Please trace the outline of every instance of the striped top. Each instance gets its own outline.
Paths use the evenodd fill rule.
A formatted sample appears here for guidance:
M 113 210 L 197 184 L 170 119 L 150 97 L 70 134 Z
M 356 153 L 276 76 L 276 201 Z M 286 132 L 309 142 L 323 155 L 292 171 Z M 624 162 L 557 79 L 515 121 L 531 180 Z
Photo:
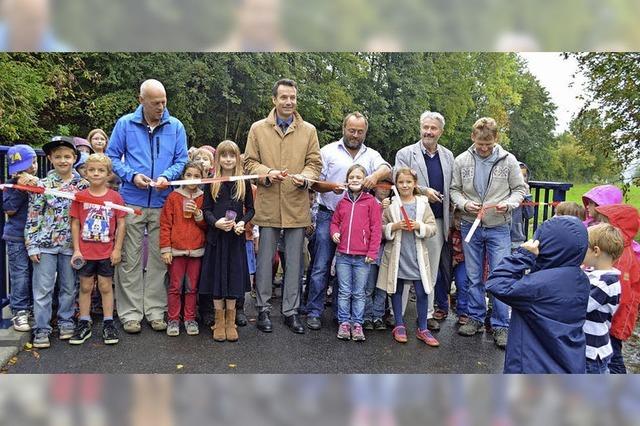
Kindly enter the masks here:
M 600 270 L 584 271 L 586 272 L 591 284 L 586 320 L 583 327 L 586 337 L 586 355 L 587 359 L 595 360 L 599 357 L 602 361 L 606 359 L 613 353 L 609 335 L 612 317 L 618 307 L 621 292 L 620 277 L 621 272 L 616 269 L 612 268 L 607 270 Z

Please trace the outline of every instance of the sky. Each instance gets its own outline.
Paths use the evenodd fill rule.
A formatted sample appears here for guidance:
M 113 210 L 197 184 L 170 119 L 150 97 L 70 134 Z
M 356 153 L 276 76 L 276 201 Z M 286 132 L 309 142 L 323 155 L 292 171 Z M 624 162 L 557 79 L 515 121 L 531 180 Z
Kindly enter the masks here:
M 557 123 L 555 131 L 558 134 L 568 129 L 570 121 L 573 117 L 580 109 L 583 103 L 578 97 L 583 92 L 582 87 L 585 81 L 581 73 L 574 78 L 573 74 L 577 72 L 578 67 L 575 59 L 571 58 L 565 60 L 559 52 L 529 52 L 518 54 L 527 60 L 530 71 L 548 91 L 553 102 L 557 106 L 556 115 Z

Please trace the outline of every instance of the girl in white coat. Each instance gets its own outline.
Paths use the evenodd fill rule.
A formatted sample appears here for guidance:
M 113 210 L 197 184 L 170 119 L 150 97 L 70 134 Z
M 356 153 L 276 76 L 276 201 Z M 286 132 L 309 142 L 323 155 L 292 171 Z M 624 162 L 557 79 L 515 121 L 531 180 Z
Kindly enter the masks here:
M 433 292 L 426 240 L 436 234 L 435 219 L 426 196 L 417 195 L 417 174 L 413 169 L 401 168 L 396 171 L 395 183 L 401 199 L 396 199 L 384 212 L 383 225 L 386 242 L 378 278 L 377 286 L 391 295 L 392 303 L 396 325 L 392 333 L 395 340 L 400 343 L 407 342 L 407 334 L 402 311 L 402 296 L 405 281 L 413 282 L 416 290 L 418 323 L 417 338 L 430 346 L 439 346 L 439 343 L 427 329 L 427 295 Z M 409 216 L 409 224 L 405 221 L 401 212 L 402 205 Z

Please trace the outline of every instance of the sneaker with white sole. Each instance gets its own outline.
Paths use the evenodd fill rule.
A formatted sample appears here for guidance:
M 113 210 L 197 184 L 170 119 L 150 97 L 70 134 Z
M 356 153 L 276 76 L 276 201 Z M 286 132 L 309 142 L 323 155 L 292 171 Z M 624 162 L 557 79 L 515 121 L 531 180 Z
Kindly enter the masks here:
M 199 327 L 197 322 L 192 320 L 187 320 L 184 324 L 186 331 L 187 334 L 192 336 L 200 334 L 199 333 Z
M 177 336 L 180 334 L 179 321 L 177 320 L 170 320 L 168 323 L 166 330 L 166 334 L 173 337 Z
M 354 341 L 366 341 L 365 336 L 363 330 L 363 328 L 361 324 L 355 323 L 352 328 L 351 331 L 351 339 Z
M 92 322 L 85 320 L 80 320 L 73 334 L 69 339 L 69 343 L 73 345 L 79 345 L 85 342 L 89 338 L 91 337 L 92 333 Z
M 38 348 L 40 349 L 45 348 L 49 348 L 50 346 L 49 332 L 47 331 L 41 330 L 37 330 L 35 331 L 32 345 L 34 348 Z
M 108 320 L 104 322 L 103 327 L 102 336 L 104 344 L 108 345 L 117 344 L 119 341 L 119 337 L 117 329 L 114 324 L 113 320 Z
M 76 329 L 75 324 L 71 323 L 72 324 L 68 324 L 63 324 L 58 326 L 59 335 L 59 339 L 62 340 L 69 340 L 74 334 Z
M 141 330 L 141 326 L 140 321 L 136 320 L 128 320 L 130 321 L 125 321 L 123 325 L 123 329 L 128 333 L 132 334 L 139 333 Z
M 150 322 L 151 328 L 155 331 L 164 331 L 166 330 L 168 325 L 167 324 L 163 319 L 159 319 L 155 320 L 151 320 Z
M 13 316 L 12 321 L 13 327 L 15 331 L 24 332 L 31 331 L 31 327 L 29 323 L 29 312 L 25 310 L 22 310 L 17 312 L 15 316 Z

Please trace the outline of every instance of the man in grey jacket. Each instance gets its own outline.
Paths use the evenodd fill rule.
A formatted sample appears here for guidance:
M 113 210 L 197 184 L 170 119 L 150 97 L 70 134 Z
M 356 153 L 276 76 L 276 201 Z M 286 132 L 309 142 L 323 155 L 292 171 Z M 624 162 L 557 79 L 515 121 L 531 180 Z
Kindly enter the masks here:
M 450 224 L 449 206 L 450 202 L 449 190 L 451 182 L 454 159 L 452 152 L 438 143 L 444 129 L 445 120 L 441 113 L 426 111 L 420 116 L 420 128 L 421 140 L 398 151 L 396 155 L 395 170 L 401 167 L 409 167 L 417 172 L 419 190 L 429 198 L 430 206 L 436 219 L 437 233 L 427 241 L 429 261 L 431 268 L 431 279 L 435 286 L 443 243 L 448 237 L 448 231 Z M 434 308 L 434 294 L 430 294 L 428 298 L 428 306 L 427 325 L 430 330 L 439 330 L 439 323 L 433 318 Z M 408 290 L 403 293 L 408 295 Z
M 511 211 L 517 208 L 522 201 L 525 193 L 525 184 L 516 158 L 497 143 L 498 139 L 497 124 L 494 119 L 485 117 L 477 120 L 473 127 L 471 137 L 473 145 L 455 159 L 451 189 L 451 200 L 462 212 L 461 230 L 467 273 L 469 279 L 468 302 L 470 321 L 459 329 L 459 335 L 472 336 L 483 327 L 486 312 L 485 291 L 483 277 L 485 256 L 488 260 L 490 273 L 502 258 L 509 255 L 511 251 L 510 231 Z M 502 348 L 506 347 L 509 318 L 507 306 L 494 298 L 491 320 L 496 345 Z M 465 241 L 477 216 L 481 218 L 481 222 L 469 242 Z

